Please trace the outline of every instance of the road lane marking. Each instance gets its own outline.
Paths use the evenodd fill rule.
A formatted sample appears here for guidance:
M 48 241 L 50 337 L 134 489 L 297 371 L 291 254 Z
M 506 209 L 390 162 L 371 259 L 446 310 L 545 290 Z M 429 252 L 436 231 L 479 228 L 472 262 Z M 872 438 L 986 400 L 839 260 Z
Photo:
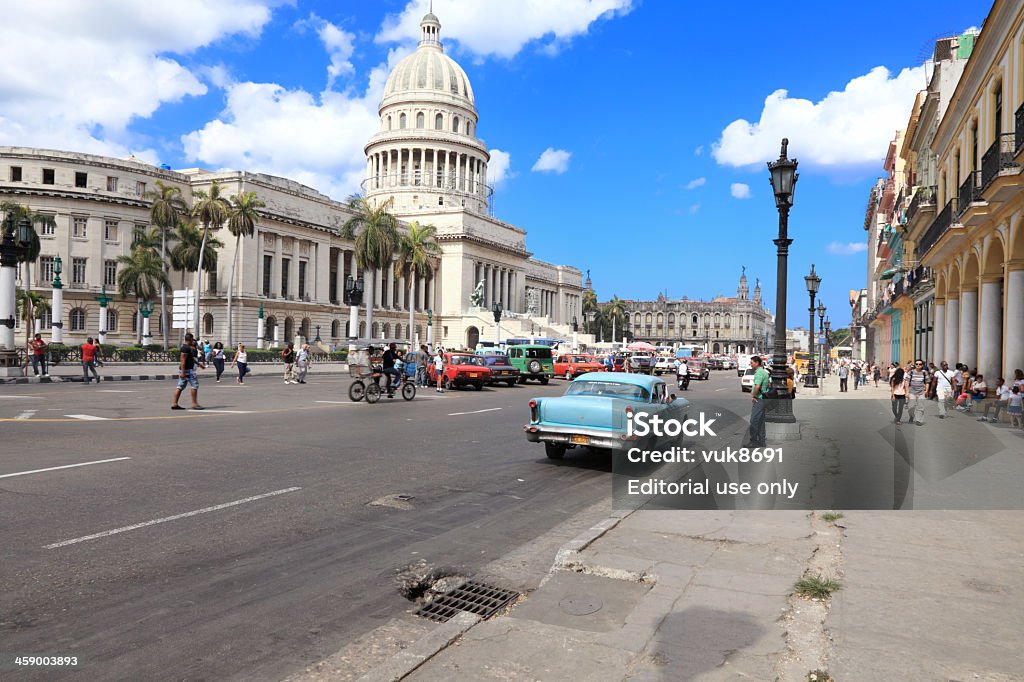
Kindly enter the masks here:
M 448 416 L 455 416 L 482 413 L 501 410 L 504 408 L 498 407 L 495 408 L 491 408 L 478 410 L 474 411 L 464 412 L 449 413 Z
M 718 388 L 720 389 L 715 389 L 715 392 L 719 392 L 727 389 L 723 388 Z
M 23 399 L 40 400 L 44 400 L 45 398 L 39 396 L 21 395 L 0 395 L 0 399 Z
M 68 414 L 64 417 L 67 417 L 80 420 L 91 421 L 109 420 L 109 418 L 101 417 L 92 415 L 82 414 Z
M 357 403 L 350 401 L 339 401 L 321 400 L 317 400 L 316 403 L 324 404 L 343 405 L 353 405 Z
M 138 392 L 133 390 L 122 390 L 106 389 L 102 389 L 96 392 L 109 393 L 133 393 Z
M 210 412 L 216 413 L 233 414 L 250 414 L 254 411 L 237 410 L 217 409 L 205 408 L 205 411 Z
M 0 475 L 0 479 L 9 477 L 13 477 L 64 469 L 86 466 L 95 464 L 106 463 L 131 459 L 130 457 L 118 457 L 120 458 L 107 459 L 87 462 L 46 468 L 42 469 L 26 471 Z
M 19 420 L 23 420 L 30 419 L 36 412 L 36 410 L 26 410 L 20 414 L 14 419 Z
M 141 523 L 105 531 L 44 546 L 45 549 L 54 549 L 90 540 L 96 539 L 158 524 L 190 517 L 239 505 L 270 497 L 301 490 L 301 487 L 291 487 L 270 492 L 189 512 L 152 520 Z

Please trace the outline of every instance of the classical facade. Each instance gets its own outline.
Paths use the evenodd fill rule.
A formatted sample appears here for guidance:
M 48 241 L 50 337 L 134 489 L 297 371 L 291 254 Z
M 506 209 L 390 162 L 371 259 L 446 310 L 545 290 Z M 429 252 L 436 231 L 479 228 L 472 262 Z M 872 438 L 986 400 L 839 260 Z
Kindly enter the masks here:
M 736 297 L 720 297 L 707 301 L 684 298 L 671 300 L 663 296 L 654 301 L 626 301 L 628 323 L 634 339 L 645 341 L 658 345 L 701 345 L 710 353 L 741 353 L 770 352 L 774 337 L 774 319 L 769 310 L 763 305 L 760 285 L 757 281 L 751 298 L 745 271 L 741 276 Z
M 54 219 L 55 227 L 42 230 L 40 259 L 29 268 L 30 283 L 17 282 L 37 290 L 51 290 L 58 256 L 63 267 L 63 307 L 41 321 L 44 330 L 60 322 L 65 342 L 76 343 L 99 333 L 102 290 L 113 297 L 104 312 L 108 343 L 128 344 L 136 338 L 139 321 L 135 301 L 117 297 L 118 256 L 129 255 L 134 235 L 149 228 L 149 203 L 143 196 L 159 182 L 178 187 L 189 205 L 195 193 L 219 182 L 224 195 L 253 190 L 265 204 L 255 234 L 237 244 L 225 228 L 212 233 L 222 241 L 216 271 L 202 278 L 199 318 L 203 337 L 227 340 L 226 294 L 232 261 L 237 257 L 233 309 L 235 340 L 256 345 L 257 317 L 264 314 L 266 342 L 319 337 L 325 345 L 344 344 L 349 337 L 427 339 L 428 318 L 432 320 L 432 340 L 451 347 L 474 346 L 479 340 L 534 335 L 570 339 L 572 318 L 581 316 L 582 274 L 577 268 L 534 260 L 526 245 L 526 231 L 491 216 L 491 190 L 486 183 L 487 149 L 475 135 L 477 120 L 473 91 L 464 71 L 442 51 L 438 18 L 429 13 L 422 22 L 422 39 L 417 51 L 398 64 L 388 79 L 380 109 L 380 128 L 366 146 L 368 176 L 362 187 L 369 202 L 391 201 L 391 211 L 404 225 L 413 220 L 437 226 L 442 253 L 433 278 L 421 278 L 412 290 L 393 264 L 366 285 L 374 307 L 373 328 L 360 321 L 350 335 L 348 307 L 341 307 L 346 276 L 365 277 L 357 266 L 352 243 L 340 237 L 341 226 L 353 215 L 346 204 L 288 179 L 243 171 L 168 170 L 133 159 L 123 160 L 87 154 L 18 147 L 0 147 L 0 200 L 17 202 Z M 171 272 L 173 288 L 194 287 L 194 273 Z M 155 342 L 161 338 L 161 312 L 157 301 L 150 329 Z M 491 308 L 498 303 L 505 309 L 500 330 L 495 329 Z M 481 305 L 471 305 L 471 293 L 482 287 Z

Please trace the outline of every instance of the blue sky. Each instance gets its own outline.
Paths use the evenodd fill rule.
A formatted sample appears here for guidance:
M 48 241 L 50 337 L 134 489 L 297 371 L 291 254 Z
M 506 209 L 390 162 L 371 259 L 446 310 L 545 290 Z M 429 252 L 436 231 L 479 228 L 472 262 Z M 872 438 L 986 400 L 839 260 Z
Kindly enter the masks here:
M 752 283 L 758 277 L 774 310 L 776 214 L 765 167 L 786 135 L 801 172 L 790 224 L 789 325 L 805 324 L 807 298 L 802 278 L 814 261 L 835 327 L 849 321 L 848 290 L 863 286 L 866 267 L 863 220 L 867 197 L 896 128 L 905 127 L 914 93 L 925 86 L 924 62 L 936 38 L 983 25 L 988 2 L 901 3 L 850 10 L 845 2 L 741 3 L 737 6 L 655 0 L 434 0 L 447 52 L 463 65 L 473 84 L 480 117 L 478 133 L 492 151 L 496 217 L 529 230 L 528 246 L 539 259 L 590 269 L 599 298 L 732 295 L 743 264 Z M 43 0 L 14 7 L 0 31 L 6 57 L 0 68 L 0 144 L 36 146 L 139 158 L 176 167 L 236 168 L 285 175 L 342 200 L 354 189 L 365 167 L 361 148 L 377 126 L 376 107 L 389 67 L 413 49 L 427 1 L 181 0 L 165 7 L 126 0 L 77 3 Z

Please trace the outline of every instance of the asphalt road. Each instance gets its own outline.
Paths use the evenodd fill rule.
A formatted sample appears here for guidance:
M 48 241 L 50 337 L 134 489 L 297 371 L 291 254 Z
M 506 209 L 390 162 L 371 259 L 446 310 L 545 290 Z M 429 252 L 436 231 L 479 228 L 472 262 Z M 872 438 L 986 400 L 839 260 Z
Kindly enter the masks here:
M 0 461 L 0 635 L 5 677 L 15 655 L 78 656 L 78 670 L 98 679 L 280 679 L 325 656 L 410 607 L 394 586 L 395 571 L 419 559 L 472 572 L 608 496 L 611 464 L 606 457 L 581 450 L 559 464 L 546 459 L 541 445 L 527 443 L 522 433 L 529 396 L 561 394 L 565 384 L 448 392 L 421 391 L 413 402 L 385 399 L 377 405 L 353 404 L 346 397 L 347 377 L 312 375 L 307 385 L 285 385 L 269 377 L 253 378 L 244 386 L 203 376 L 199 397 L 206 411 L 170 411 L 171 382 L 106 382 L 100 386 L 75 384 L 5 386 L 0 391 L 4 446 Z M 18 679 L 61 679 L 72 669 L 18 669 Z M 411 511 L 367 504 L 397 494 L 411 495 Z

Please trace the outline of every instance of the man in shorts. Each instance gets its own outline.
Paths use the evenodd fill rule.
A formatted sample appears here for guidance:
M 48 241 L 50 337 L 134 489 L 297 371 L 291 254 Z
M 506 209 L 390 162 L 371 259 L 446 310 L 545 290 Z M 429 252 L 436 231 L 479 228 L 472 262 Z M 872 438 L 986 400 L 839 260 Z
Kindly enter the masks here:
M 199 384 L 196 372 L 196 366 L 205 369 L 205 363 L 200 359 L 193 335 L 188 333 L 180 350 L 179 375 L 177 386 L 173 396 L 171 410 L 178 410 L 186 409 L 178 405 L 180 395 L 188 384 L 191 389 L 192 409 L 197 410 L 205 409 L 197 402 Z

